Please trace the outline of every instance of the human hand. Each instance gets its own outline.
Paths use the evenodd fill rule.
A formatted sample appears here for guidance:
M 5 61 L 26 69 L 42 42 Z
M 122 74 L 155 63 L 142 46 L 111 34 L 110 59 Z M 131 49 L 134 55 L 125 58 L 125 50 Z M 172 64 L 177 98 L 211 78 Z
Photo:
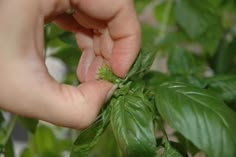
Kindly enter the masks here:
M 40 0 L 36 1 L 24 0 L 9 0 L 0 2 L 0 20 L 2 24 L 0 26 L 0 69 L 1 73 L 0 82 L 0 108 L 10 112 L 25 116 L 43 120 L 59 125 L 80 129 L 85 128 L 94 121 L 104 102 L 111 94 L 113 85 L 107 81 L 96 80 L 96 75 L 100 66 L 105 63 L 110 65 L 117 76 L 124 77 L 137 56 L 140 46 L 140 28 L 132 0 L 68 0 Z M 45 21 L 50 21 L 53 20 L 63 28 L 74 32 L 79 46 L 83 52 L 77 72 L 79 78 L 82 83 L 79 87 L 58 84 L 48 73 L 47 69 L 44 62 L 43 26 Z M 64 13 L 71 8 L 75 9 L 73 15 L 69 15 Z

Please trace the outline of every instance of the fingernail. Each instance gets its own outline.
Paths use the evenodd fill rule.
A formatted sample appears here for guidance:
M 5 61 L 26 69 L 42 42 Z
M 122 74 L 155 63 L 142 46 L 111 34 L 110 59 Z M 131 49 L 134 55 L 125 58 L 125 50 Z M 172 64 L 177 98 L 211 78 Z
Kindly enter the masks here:
M 113 86 L 109 91 L 106 97 L 105 102 L 109 101 L 113 94 L 117 88 L 118 86 L 117 85 L 113 85 Z

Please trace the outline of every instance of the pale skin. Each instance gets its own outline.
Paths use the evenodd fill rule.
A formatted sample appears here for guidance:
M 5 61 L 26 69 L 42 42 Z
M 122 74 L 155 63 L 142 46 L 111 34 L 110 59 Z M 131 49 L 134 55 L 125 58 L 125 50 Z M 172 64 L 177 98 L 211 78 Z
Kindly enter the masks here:
M 140 48 L 141 33 L 139 24 L 132 0 L 1 0 L 0 7 L 1 12 L 0 17 L 0 73 L 0 109 L 13 113 L 46 121 L 58 125 L 78 129 L 83 129 L 92 123 L 96 118 L 103 104 L 112 94 L 114 86 L 110 83 L 105 81 L 97 80 L 97 72 L 100 66 L 105 63 L 110 65 L 114 73 L 120 77 L 125 77 L 136 57 Z M 82 49 L 83 53 L 78 67 L 77 74 L 82 84 L 77 87 L 59 84 L 50 76 L 45 65 L 43 35 L 44 24 L 53 21 L 64 29 L 69 30 L 75 33 L 79 47 Z M 74 11 L 72 15 L 65 14 L 71 7 Z

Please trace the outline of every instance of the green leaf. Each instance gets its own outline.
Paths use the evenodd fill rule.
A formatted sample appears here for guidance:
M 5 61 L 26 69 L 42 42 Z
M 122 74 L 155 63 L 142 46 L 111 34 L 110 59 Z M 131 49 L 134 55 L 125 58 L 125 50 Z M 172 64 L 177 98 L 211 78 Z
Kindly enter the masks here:
M 155 43 L 158 48 L 159 49 L 166 52 L 171 52 L 176 46 L 177 45 L 181 45 L 179 44 L 185 43 L 189 40 L 187 36 L 184 32 L 180 31 L 176 32 L 171 32 L 167 33 L 164 37 L 160 37 L 156 38 Z
M 165 146 L 165 152 L 160 156 L 163 157 L 187 157 L 183 155 L 169 143 L 166 143 Z
M 202 150 L 206 152 L 209 156 L 216 157 L 231 157 L 236 156 L 236 138 L 235 134 L 236 130 L 236 113 L 229 108 L 215 95 L 208 91 L 189 85 L 181 83 L 173 82 L 168 82 L 170 83 L 165 83 L 158 87 L 156 91 L 156 104 L 159 111 L 162 117 L 174 128 L 178 131 L 185 137 L 191 141 L 195 145 Z
M 156 20 L 159 22 L 157 23 L 162 23 L 164 19 L 165 15 L 164 17 L 165 11 L 167 4 L 168 1 L 162 1 L 161 3 L 156 6 L 154 11 Z M 176 20 L 175 13 L 173 7 L 172 7 L 168 16 L 169 17 L 168 20 L 168 25 L 175 24 Z
M 79 48 L 78 47 L 77 43 L 74 33 L 70 32 L 65 32 L 59 36 L 60 40 L 69 45 L 73 47 Z
M 215 72 L 215 73 L 219 74 L 228 73 L 236 73 L 236 64 L 235 59 L 236 61 L 236 55 L 235 51 L 236 47 L 236 39 L 235 37 L 232 41 L 222 40 L 222 41 L 219 46 L 215 54 L 211 59 L 211 66 Z
M 38 122 L 38 120 L 24 117 L 19 117 L 19 119 L 20 121 L 27 130 L 34 134 L 37 128 Z
M 104 112 L 102 114 L 98 120 L 94 122 L 91 126 L 86 129 L 82 131 L 74 143 L 70 156 L 71 157 L 87 157 L 89 153 L 94 147 L 98 142 L 100 137 L 103 133 L 107 127 L 108 123 L 109 125 L 110 113 L 110 107 L 108 106 Z
M 175 81 L 179 82 L 186 83 L 190 84 L 196 87 L 202 88 L 203 89 L 207 87 L 207 82 L 203 79 L 195 76 L 187 75 L 188 76 L 182 75 L 175 75 L 171 76 L 171 78 L 172 80 L 169 81 Z
M 133 80 L 141 78 L 150 68 L 155 58 L 156 52 L 155 47 L 154 49 L 150 47 L 146 47 L 146 48 L 141 49 L 139 54 L 135 62 L 132 66 L 129 72 L 126 77 L 126 79 L 130 79 Z
M 0 109 L 0 128 L 1 128 L 3 123 L 5 120 L 5 118 L 4 118 L 2 113 Z
M 207 29 L 218 20 L 218 18 L 214 10 L 211 5 L 207 0 L 203 1 L 191 0 L 193 1 L 187 0 L 181 0 L 176 2 L 176 16 L 178 24 L 183 28 L 192 39 L 195 39 L 201 35 L 206 32 Z
M 11 138 L 9 138 L 7 143 L 6 144 L 4 148 L 4 153 L 5 157 L 15 157 L 15 155 L 13 143 Z
M 27 148 L 25 148 L 22 152 L 20 156 L 21 157 L 32 157 L 36 154 L 33 154 L 33 151 L 31 149 Z
M 187 149 L 189 153 L 193 156 L 194 156 L 200 151 L 194 144 L 179 133 L 177 132 L 174 133 L 175 137 L 177 137 L 177 138 L 179 142 L 184 148 L 186 151 Z
M 42 125 L 38 127 L 35 134 L 34 135 L 32 140 L 33 140 L 34 149 L 35 153 L 36 153 L 40 156 L 44 157 L 51 156 L 60 156 L 61 151 L 58 144 L 59 141 L 52 130 L 49 127 Z M 56 150 L 58 151 L 55 151 Z
M 77 68 L 78 63 L 80 59 L 81 53 L 81 52 L 78 48 L 72 47 L 63 47 L 65 48 L 58 49 L 58 51 L 54 54 L 51 56 L 56 57 L 62 60 L 65 64 L 71 68 Z
M 105 80 L 109 81 L 116 84 L 120 85 L 120 84 L 124 85 L 124 83 L 126 83 L 131 80 L 132 81 L 137 80 L 143 77 L 145 74 L 150 68 L 155 58 L 156 51 L 148 47 L 149 48 L 141 49 L 139 54 L 136 60 L 132 66 L 130 70 L 125 79 L 118 78 L 112 71 L 110 67 L 107 65 L 104 66 L 99 69 L 99 78 Z
M 213 91 L 217 94 L 218 94 L 221 99 L 229 103 L 236 103 L 236 75 L 219 75 L 221 76 L 217 76 L 210 78 L 207 79 L 207 85 L 208 89 Z
M 181 143 L 176 142 L 172 141 L 169 141 L 169 146 L 170 144 L 171 148 L 175 150 L 175 152 L 181 156 L 186 157 L 188 157 L 187 151 L 188 150 L 184 148 L 182 144 L 181 146 Z
M 120 154 L 119 148 L 118 147 L 114 136 L 111 128 L 109 124 L 108 127 L 100 138 L 99 142 L 98 142 L 96 147 L 94 148 L 90 154 L 91 157 L 101 157 L 99 156 L 106 157 L 121 157 Z
M 100 79 L 108 81 L 114 84 L 119 84 L 122 80 L 122 79 L 117 77 L 112 71 L 111 67 L 108 65 L 106 64 L 102 66 L 99 70 L 98 75 Z
M 148 71 L 150 72 L 146 73 L 143 79 L 145 80 L 146 86 L 148 89 L 153 90 L 155 89 L 155 87 L 165 82 L 172 80 L 168 75 L 166 75 L 163 73 L 155 71 Z
M 181 27 L 189 36 L 192 39 L 196 39 L 202 43 L 202 44 L 210 54 L 214 54 L 213 53 L 217 46 L 222 35 L 223 29 L 221 23 L 220 17 L 218 15 L 216 8 L 207 0 L 203 1 L 193 0 L 180 0 L 176 2 L 176 9 L 175 7 L 177 23 L 181 26 Z
M 152 0 L 135 0 L 134 3 L 135 3 L 135 7 L 138 13 L 140 14 L 151 1 Z
M 189 52 L 179 47 L 176 47 L 173 52 L 169 55 L 168 62 L 168 69 L 170 73 L 170 74 L 174 74 L 189 75 L 198 74 L 203 72 L 203 66 L 200 64 L 198 62 L 194 57 L 191 52 Z
M 150 46 L 150 45 L 154 46 L 154 42 L 156 37 L 157 37 L 158 33 L 157 28 L 152 26 L 143 24 L 141 28 L 142 28 L 142 47 Z
M 122 156 L 127 157 L 154 157 L 156 149 L 156 143 L 153 122 L 153 113 L 151 105 L 143 96 L 138 89 L 137 91 L 132 94 L 129 94 L 125 96 L 121 96 L 115 100 L 113 106 L 111 116 L 111 125 L 117 142 L 122 152 Z
M 220 42 L 220 40 L 223 35 L 223 26 L 222 28 L 221 23 L 216 23 L 210 27 L 207 31 L 198 38 L 198 40 L 202 45 L 205 49 L 207 53 L 211 56 L 215 53 L 215 51 L 217 48 Z
M 223 0 L 208 0 L 212 5 L 216 7 L 220 5 L 221 3 L 222 5 Z
M 44 29 L 45 33 L 45 39 L 48 40 L 46 41 L 51 40 L 58 37 L 59 36 L 64 33 L 64 30 L 60 29 L 59 27 L 52 23 L 48 24 L 47 24 Z

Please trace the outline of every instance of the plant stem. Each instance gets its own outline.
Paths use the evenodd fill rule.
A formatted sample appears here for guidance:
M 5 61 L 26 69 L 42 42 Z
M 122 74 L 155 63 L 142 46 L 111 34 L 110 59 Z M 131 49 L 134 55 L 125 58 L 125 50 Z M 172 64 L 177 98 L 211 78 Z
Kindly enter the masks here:
M 14 114 L 11 118 L 9 123 L 6 129 L 6 134 L 4 138 L 1 143 L 4 145 L 6 145 L 15 127 L 16 123 L 18 117 L 15 115 Z
M 162 25 L 161 23 L 160 30 L 160 36 L 158 37 L 163 38 L 164 38 L 167 32 L 167 28 L 170 15 L 172 7 L 173 7 L 173 4 L 174 0 L 167 0 L 167 4 L 164 11 Z

